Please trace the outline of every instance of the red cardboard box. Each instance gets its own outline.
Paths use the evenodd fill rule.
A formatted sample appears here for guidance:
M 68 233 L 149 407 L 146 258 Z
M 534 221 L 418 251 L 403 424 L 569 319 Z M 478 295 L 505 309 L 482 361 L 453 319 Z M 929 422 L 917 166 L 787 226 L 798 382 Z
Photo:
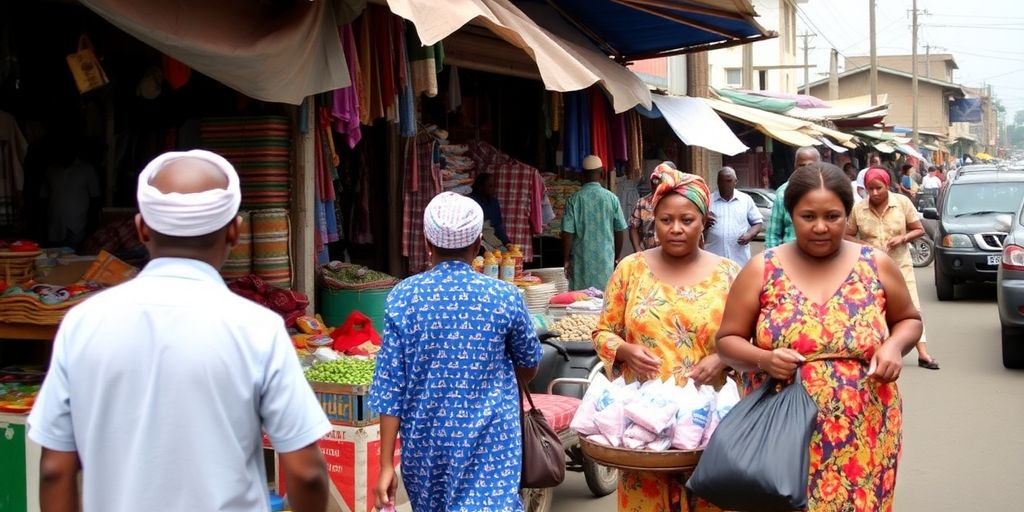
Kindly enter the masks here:
M 372 512 L 374 508 L 374 490 L 380 466 L 380 425 L 370 425 L 363 427 L 351 427 L 335 426 L 318 444 L 324 456 L 330 478 L 332 482 L 330 502 L 328 508 L 328 512 Z M 280 495 L 286 495 L 285 483 L 282 476 L 278 473 L 278 490 Z M 398 466 L 400 459 L 400 441 L 396 441 L 395 465 Z

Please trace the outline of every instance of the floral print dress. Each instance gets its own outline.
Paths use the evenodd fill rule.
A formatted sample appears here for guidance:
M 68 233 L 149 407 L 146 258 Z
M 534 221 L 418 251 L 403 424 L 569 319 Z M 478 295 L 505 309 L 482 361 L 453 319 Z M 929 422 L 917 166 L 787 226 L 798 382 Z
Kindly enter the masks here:
M 809 360 L 800 368 L 802 383 L 819 408 L 816 430 L 811 437 L 808 512 L 871 512 L 892 510 L 897 466 L 901 451 L 902 403 L 896 383 L 879 383 L 866 375 L 875 351 L 889 335 L 885 314 L 886 296 L 879 278 L 873 248 L 863 247 L 859 258 L 847 278 L 824 304 L 815 304 L 794 285 L 782 267 L 774 250 L 765 251 L 765 270 L 756 340 L 757 346 L 766 349 L 785 347 L 797 350 Z M 753 390 L 766 376 L 761 373 L 746 375 L 747 391 Z
M 739 271 L 738 265 L 724 258 L 709 276 L 697 284 L 682 288 L 674 287 L 657 280 L 641 252 L 625 258 L 614 272 L 605 293 L 605 306 L 594 335 L 594 342 L 599 355 L 612 377 L 622 375 L 628 383 L 637 378 L 628 368 L 615 363 L 616 350 L 625 343 L 641 344 L 662 361 L 660 379 L 674 378 L 681 385 L 686 383 L 684 375 L 688 369 L 715 351 L 715 338 L 721 324 L 728 291 Z M 688 511 L 686 491 L 677 476 L 660 473 L 621 471 L 618 491 L 619 512 L 647 512 Z M 698 502 L 698 510 L 718 510 L 703 502 Z

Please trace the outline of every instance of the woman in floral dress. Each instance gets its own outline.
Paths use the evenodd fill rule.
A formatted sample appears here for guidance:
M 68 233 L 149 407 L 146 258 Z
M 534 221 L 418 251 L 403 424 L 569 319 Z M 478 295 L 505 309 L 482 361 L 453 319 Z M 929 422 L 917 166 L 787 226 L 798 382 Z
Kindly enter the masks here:
M 698 384 L 723 382 L 725 367 L 714 353 L 714 338 L 722 319 L 727 293 L 739 269 L 737 264 L 699 249 L 710 193 L 701 178 L 661 165 L 654 172 L 661 180 L 654 195 L 655 230 L 661 246 L 631 255 L 622 261 L 613 274 L 605 294 L 605 307 L 594 335 L 595 346 L 611 377 L 622 375 L 627 381 L 674 378 L 681 386 L 690 377 Z M 620 512 L 661 512 L 688 510 L 686 491 L 677 477 L 660 473 L 622 471 L 618 492 Z M 701 502 L 697 510 L 716 510 Z
M 729 297 L 723 324 L 718 334 L 718 350 L 724 363 L 747 373 L 748 392 L 769 376 L 787 381 L 799 370 L 803 385 L 818 407 L 817 427 L 811 438 L 808 483 L 808 512 L 871 512 L 892 510 L 896 473 L 901 448 L 902 404 L 896 381 L 902 368 L 902 359 L 914 346 L 922 331 L 922 324 L 898 265 L 882 251 L 844 240 L 847 218 L 854 203 L 848 179 L 839 168 L 829 164 L 815 164 L 797 170 L 790 179 L 784 202 L 794 221 L 797 239 L 751 260 L 739 275 Z

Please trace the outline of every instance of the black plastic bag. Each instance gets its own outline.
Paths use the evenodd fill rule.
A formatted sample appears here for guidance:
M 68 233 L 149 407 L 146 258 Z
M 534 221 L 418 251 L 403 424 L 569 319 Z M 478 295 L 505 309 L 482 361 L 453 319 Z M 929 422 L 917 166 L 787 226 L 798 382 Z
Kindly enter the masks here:
M 819 409 L 801 384 L 798 370 L 796 379 L 790 384 L 771 379 L 738 403 L 721 421 L 704 452 L 693 475 L 686 484 L 688 490 L 723 509 L 750 512 L 766 512 L 806 510 L 809 472 L 809 446 Z

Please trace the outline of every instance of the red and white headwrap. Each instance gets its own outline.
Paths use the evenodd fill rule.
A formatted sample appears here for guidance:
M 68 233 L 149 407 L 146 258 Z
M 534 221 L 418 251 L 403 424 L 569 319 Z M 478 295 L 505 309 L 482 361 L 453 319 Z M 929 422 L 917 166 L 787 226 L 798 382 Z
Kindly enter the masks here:
M 427 239 L 434 246 L 446 249 L 459 249 L 469 247 L 481 237 L 484 219 L 483 211 L 476 201 L 465 196 L 450 192 L 444 192 L 434 197 L 428 204 L 424 213 L 424 232 Z
M 204 150 L 193 150 L 182 152 L 168 152 L 157 157 L 146 166 L 138 177 L 137 198 L 141 214 L 147 225 L 155 231 L 165 235 L 181 237 L 193 237 L 212 233 L 224 227 L 237 216 L 241 200 L 239 177 L 232 165 L 220 155 Z M 150 184 L 155 176 L 168 165 L 183 158 L 192 158 L 208 162 L 223 172 L 228 182 L 227 188 L 206 190 L 202 192 L 184 194 L 175 192 L 165 194 Z

